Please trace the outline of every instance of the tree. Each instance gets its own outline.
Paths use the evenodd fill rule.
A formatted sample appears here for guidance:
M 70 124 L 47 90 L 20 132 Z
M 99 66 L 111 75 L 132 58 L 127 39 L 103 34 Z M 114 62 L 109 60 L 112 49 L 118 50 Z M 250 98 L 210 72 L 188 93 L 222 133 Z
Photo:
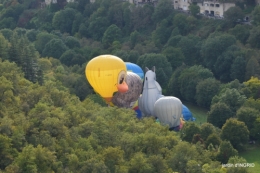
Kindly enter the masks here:
M 245 80 L 249 80 L 252 76 L 256 77 L 260 77 L 260 66 L 258 61 L 255 57 L 251 57 L 247 63 L 246 66 Z
M 207 138 L 205 142 L 205 145 L 208 149 L 208 147 L 211 143 L 213 146 L 217 146 L 216 149 L 221 143 L 221 138 L 215 133 L 211 133 L 213 134 L 210 134 Z
M 250 45 L 252 48 L 256 48 L 259 49 L 260 47 L 260 40 L 259 42 L 260 37 L 260 33 L 259 29 L 260 31 L 260 26 L 255 26 L 257 27 L 253 27 L 250 31 L 250 34 L 248 39 L 247 41 Z
M 8 42 L 1 33 L 0 35 L 0 58 L 4 59 L 4 60 L 8 59 L 8 48 L 9 50 Z
M 162 53 L 166 56 L 168 60 L 171 64 L 171 66 L 173 70 L 173 71 L 177 68 L 181 66 L 184 60 L 184 56 L 180 48 L 176 48 L 169 46 L 165 48 Z
M 217 160 L 221 162 L 222 164 L 226 164 L 228 161 L 228 160 L 230 157 L 238 155 L 238 153 L 236 149 L 234 149 L 229 141 L 222 141 L 220 145 L 217 157 Z
M 234 45 L 231 45 L 224 53 L 218 57 L 216 63 L 215 61 L 214 69 L 214 73 L 217 79 L 221 80 L 223 82 L 227 82 L 231 81 L 231 77 L 230 75 L 231 71 L 231 67 L 235 58 L 236 58 L 237 54 L 239 54 L 240 48 Z
M 233 88 L 231 89 L 228 88 L 223 90 L 219 95 L 215 95 L 212 100 L 212 103 L 210 104 L 220 103 L 224 103 L 229 107 L 232 112 L 233 115 L 235 115 L 236 111 L 243 105 L 246 100 L 246 97 L 242 94 L 236 89 Z
M 210 123 L 203 123 L 200 128 L 201 128 L 201 132 L 200 133 L 201 137 L 205 142 L 208 137 L 210 135 L 216 132 L 215 127 Z
M 200 64 L 201 61 L 200 56 L 200 48 L 201 42 L 199 37 L 195 36 L 185 36 L 184 38 L 183 36 L 177 44 L 177 48 L 178 46 L 182 51 L 182 52 L 185 57 L 184 63 L 187 65 L 191 66 L 196 64 Z
M 68 50 L 67 50 L 61 55 L 59 59 L 60 59 L 61 63 L 66 65 L 69 66 L 75 65 L 71 63 L 73 58 L 76 57 L 76 52 L 70 49 Z
M 234 79 L 238 79 L 241 82 L 243 82 L 245 78 L 246 66 L 246 62 L 244 57 L 239 56 L 237 57 L 233 60 L 233 64 L 231 66 L 231 71 L 230 69 L 231 74 L 230 75 L 231 79 L 236 80 Z
M 212 99 L 219 91 L 220 86 L 220 82 L 213 78 L 208 78 L 206 79 L 201 81 L 197 84 L 196 89 L 196 93 L 195 97 L 196 99 L 196 103 L 200 106 L 208 108 L 210 107 Z
M 197 16 L 200 11 L 200 7 L 198 5 L 194 4 L 190 4 L 189 7 L 189 9 L 191 13 L 194 17 L 198 17 Z
M 260 117 L 260 111 L 257 110 L 253 108 L 247 107 L 242 107 L 237 111 L 236 115 L 238 120 L 242 122 L 244 122 L 248 129 L 250 134 L 250 137 L 252 137 L 252 129 L 254 128 L 254 124 L 257 118 Z
M 42 53 L 42 56 L 52 57 L 58 59 L 59 59 L 64 52 L 68 49 L 67 47 L 61 39 L 53 39 L 49 41 L 45 46 Z
M 55 38 L 56 38 L 58 37 L 52 34 L 50 34 L 46 32 L 40 32 L 36 37 L 35 46 L 36 50 L 41 54 L 42 53 L 44 49 L 46 44 L 51 40 Z
M 0 134 L 0 153 L 1 157 L 0 164 L 0 169 L 3 170 L 10 164 L 11 164 L 14 159 L 15 155 L 16 157 L 17 152 L 13 147 L 12 149 L 11 139 L 4 135 Z
M 233 7 L 231 7 L 225 12 L 224 13 L 224 18 L 233 25 L 237 22 L 238 19 L 242 20 L 244 16 L 244 14 L 242 10 L 237 6 Z
M 253 125 L 253 130 L 252 128 L 251 133 L 254 139 L 255 138 L 257 140 L 259 140 L 260 138 L 260 117 L 258 117 L 255 121 Z
M 230 118 L 232 119 L 227 120 L 225 124 L 223 125 L 221 133 L 221 138 L 224 140 L 228 140 L 232 144 L 235 149 L 242 149 L 243 145 L 247 143 L 249 138 L 249 132 L 247 127 L 244 122 L 239 121 L 233 118 L 234 119 Z
M 236 40 L 234 36 L 227 34 L 222 34 L 220 35 L 219 35 L 208 37 L 206 41 L 202 44 L 201 49 L 201 55 L 204 61 L 205 66 L 210 69 L 213 70 L 214 68 L 214 66 L 219 56 L 227 50 L 230 46 L 235 44 L 236 42 Z
M 255 6 L 255 7 L 252 13 L 253 21 L 254 24 L 258 26 L 259 24 L 260 26 L 260 7 L 259 6 Z
M 145 172 L 149 173 L 147 172 L 152 172 L 152 168 L 150 164 L 149 164 L 147 159 L 144 155 L 143 153 L 139 152 L 135 154 L 134 155 L 129 162 L 129 170 L 128 172 L 130 173 L 143 172 L 145 173 Z
M 76 48 L 80 48 L 80 43 L 78 39 L 74 37 L 70 36 L 67 36 L 64 42 L 65 42 L 66 46 L 71 49 Z
M 201 66 L 193 65 L 195 66 L 193 66 L 182 71 L 182 72 L 178 79 L 180 83 L 180 92 L 183 98 L 188 101 L 195 102 L 196 88 L 197 85 L 201 80 L 213 77 L 213 73 L 209 70 Z
M 251 79 L 245 82 L 244 81 L 245 86 L 249 89 L 251 94 L 250 93 L 250 97 L 254 97 L 252 98 L 256 99 L 260 98 L 260 80 L 256 77 L 251 77 Z
M 208 122 L 212 124 L 217 127 L 221 128 L 226 121 L 228 119 L 232 117 L 233 115 L 230 109 L 225 103 L 219 102 L 218 103 L 212 104 L 211 107 L 210 112 L 208 114 L 207 118 L 207 122 Z
M 159 23 L 158 24 L 152 34 L 153 41 L 157 47 L 161 48 L 167 41 L 170 36 L 171 33 L 170 22 L 165 19 L 163 20 Z
M 145 67 L 151 68 L 154 66 L 156 67 L 156 71 L 155 72 L 157 77 L 156 79 L 160 85 L 164 88 L 167 86 L 167 81 L 169 80 L 169 76 L 170 76 L 172 72 L 172 68 L 170 63 L 168 62 L 167 57 L 162 54 L 159 54 L 151 53 L 149 54 L 145 54 L 139 57 L 138 61 L 136 62 L 143 68 L 141 69 L 145 69 Z
M 193 122 L 186 122 L 180 132 L 182 140 L 189 142 L 192 142 L 193 136 L 197 134 L 200 134 L 201 130 L 199 126 Z
M 179 31 L 182 36 L 185 36 L 190 30 L 187 20 L 187 16 L 183 14 L 179 13 L 175 15 L 173 19 L 173 25 L 177 27 Z
M 236 25 L 233 29 L 232 27 L 229 31 L 229 33 L 235 36 L 237 40 L 239 40 L 241 43 L 246 44 L 246 42 L 250 34 L 250 29 L 247 25 L 243 25 L 240 24 Z
M 248 162 L 242 157 L 237 156 L 233 156 L 228 159 L 228 163 L 233 165 L 235 166 L 229 167 L 227 169 L 227 173 L 249 173 L 248 168 L 246 167 L 244 167 L 239 164 L 243 164 Z
M 112 46 L 112 43 L 115 41 L 120 41 L 120 40 L 122 36 L 122 34 L 121 29 L 114 24 L 113 24 L 109 26 L 106 30 L 102 38 L 102 42 L 105 48 Z
M 173 1 L 167 0 L 163 0 L 159 1 L 157 5 L 153 14 L 152 13 L 152 18 L 155 23 L 157 23 L 162 20 L 168 17 L 173 13 L 172 2 Z

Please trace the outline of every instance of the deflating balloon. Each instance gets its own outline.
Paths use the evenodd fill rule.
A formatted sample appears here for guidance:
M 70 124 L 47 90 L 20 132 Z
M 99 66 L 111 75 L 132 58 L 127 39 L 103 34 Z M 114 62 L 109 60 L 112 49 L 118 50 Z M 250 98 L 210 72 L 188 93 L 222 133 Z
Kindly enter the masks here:
M 132 72 L 127 72 L 126 79 L 126 83 L 128 86 L 128 91 L 124 93 L 117 92 L 113 97 L 112 99 L 112 103 L 116 106 L 120 107 L 131 108 L 131 103 L 137 101 L 142 91 L 142 86 L 143 84 L 140 77 L 136 74 Z
M 96 57 L 89 61 L 86 67 L 85 72 L 87 80 L 97 93 L 101 95 L 107 102 L 110 102 L 114 93 L 115 92 L 119 91 L 120 92 L 125 92 L 129 89 L 128 88 L 127 84 L 125 83 L 126 71 L 126 66 L 124 62 L 119 58 L 115 56 L 111 55 L 101 55 Z
M 193 119 L 193 117 L 191 111 L 184 105 L 182 105 L 182 111 L 183 117 L 185 121 L 192 121 Z
M 166 97 L 162 97 L 157 100 L 154 105 L 154 112 L 155 116 L 159 119 L 162 124 L 169 125 L 170 128 L 179 126 L 180 124 L 180 119 L 182 115 L 182 103 L 178 98 L 171 96 L 164 96 Z
M 140 66 L 139 66 L 136 64 L 129 62 L 124 63 L 126 64 L 127 71 L 130 71 L 136 74 L 142 79 L 144 78 L 144 73 Z

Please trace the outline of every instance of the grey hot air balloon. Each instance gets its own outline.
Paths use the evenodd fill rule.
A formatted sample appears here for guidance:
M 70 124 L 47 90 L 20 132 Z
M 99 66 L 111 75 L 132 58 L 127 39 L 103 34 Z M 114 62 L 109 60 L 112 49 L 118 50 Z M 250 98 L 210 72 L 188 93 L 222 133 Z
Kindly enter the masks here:
M 166 96 L 157 100 L 154 105 L 154 113 L 155 115 L 159 120 L 162 124 L 169 125 L 170 128 L 176 127 L 180 125 L 180 119 L 182 116 L 182 103 L 178 98 L 171 96 Z
M 142 91 L 143 84 L 141 78 L 136 74 L 132 72 L 127 72 L 126 78 L 126 82 L 128 86 L 128 90 L 126 93 L 122 93 L 118 92 L 114 95 L 112 99 L 112 103 L 116 106 L 120 107 L 131 108 L 131 103 L 137 101 Z

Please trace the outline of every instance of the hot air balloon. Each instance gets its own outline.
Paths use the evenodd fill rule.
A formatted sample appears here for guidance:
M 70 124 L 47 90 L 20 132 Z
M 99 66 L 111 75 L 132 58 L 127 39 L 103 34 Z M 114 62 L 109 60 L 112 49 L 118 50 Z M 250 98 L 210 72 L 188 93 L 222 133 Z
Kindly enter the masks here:
M 117 92 L 113 97 L 111 101 L 112 101 L 113 105 L 120 107 L 131 108 L 131 103 L 137 101 L 142 91 L 143 84 L 141 78 L 136 74 L 132 72 L 127 72 L 126 79 L 125 78 L 126 83 L 128 86 L 128 91 L 124 93 Z
M 139 98 L 138 101 L 138 105 L 140 109 L 144 116 L 154 116 L 154 105 L 157 100 L 162 97 L 163 97 L 162 92 L 161 86 L 159 84 L 156 80 L 155 67 L 152 68 L 152 70 L 150 70 L 146 67 L 145 79 L 144 82 L 142 94 Z
M 164 96 L 166 97 L 162 97 L 157 100 L 154 105 L 154 115 L 159 119 L 160 123 L 165 125 L 169 125 L 169 128 L 172 129 L 179 126 L 180 124 L 180 119 L 182 115 L 182 103 L 178 98 L 171 96 Z
M 182 111 L 183 117 L 185 121 L 195 121 L 195 118 L 193 117 L 191 111 L 188 109 L 189 108 L 184 105 L 182 105 Z
M 128 87 L 125 81 L 126 73 L 126 66 L 124 62 L 119 58 L 115 56 L 111 55 L 100 55 L 90 60 L 86 66 L 85 73 L 88 81 L 95 91 L 109 103 L 110 102 L 112 98 L 114 93 L 118 91 L 123 93 L 127 91 Z
M 142 79 L 144 78 L 144 73 L 140 66 L 139 66 L 136 64 L 129 62 L 124 63 L 126 64 L 127 71 L 128 71 L 132 72 L 136 74 Z

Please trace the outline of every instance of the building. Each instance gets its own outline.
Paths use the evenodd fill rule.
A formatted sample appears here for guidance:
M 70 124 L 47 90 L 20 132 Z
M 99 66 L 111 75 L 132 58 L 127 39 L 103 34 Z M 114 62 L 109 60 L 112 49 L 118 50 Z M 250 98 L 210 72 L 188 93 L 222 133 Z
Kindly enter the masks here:
M 235 7 L 235 3 L 220 3 L 219 0 L 206 0 L 206 1 L 199 3 L 196 4 L 200 7 L 200 13 L 207 14 L 214 16 L 223 16 L 225 11 L 227 11 L 229 8 L 234 7 Z
M 57 3 L 57 0 L 45 0 L 45 4 L 48 5 L 52 3 L 55 3 L 53 4 Z M 68 2 L 74 2 L 74 0 L 65 0 Z

